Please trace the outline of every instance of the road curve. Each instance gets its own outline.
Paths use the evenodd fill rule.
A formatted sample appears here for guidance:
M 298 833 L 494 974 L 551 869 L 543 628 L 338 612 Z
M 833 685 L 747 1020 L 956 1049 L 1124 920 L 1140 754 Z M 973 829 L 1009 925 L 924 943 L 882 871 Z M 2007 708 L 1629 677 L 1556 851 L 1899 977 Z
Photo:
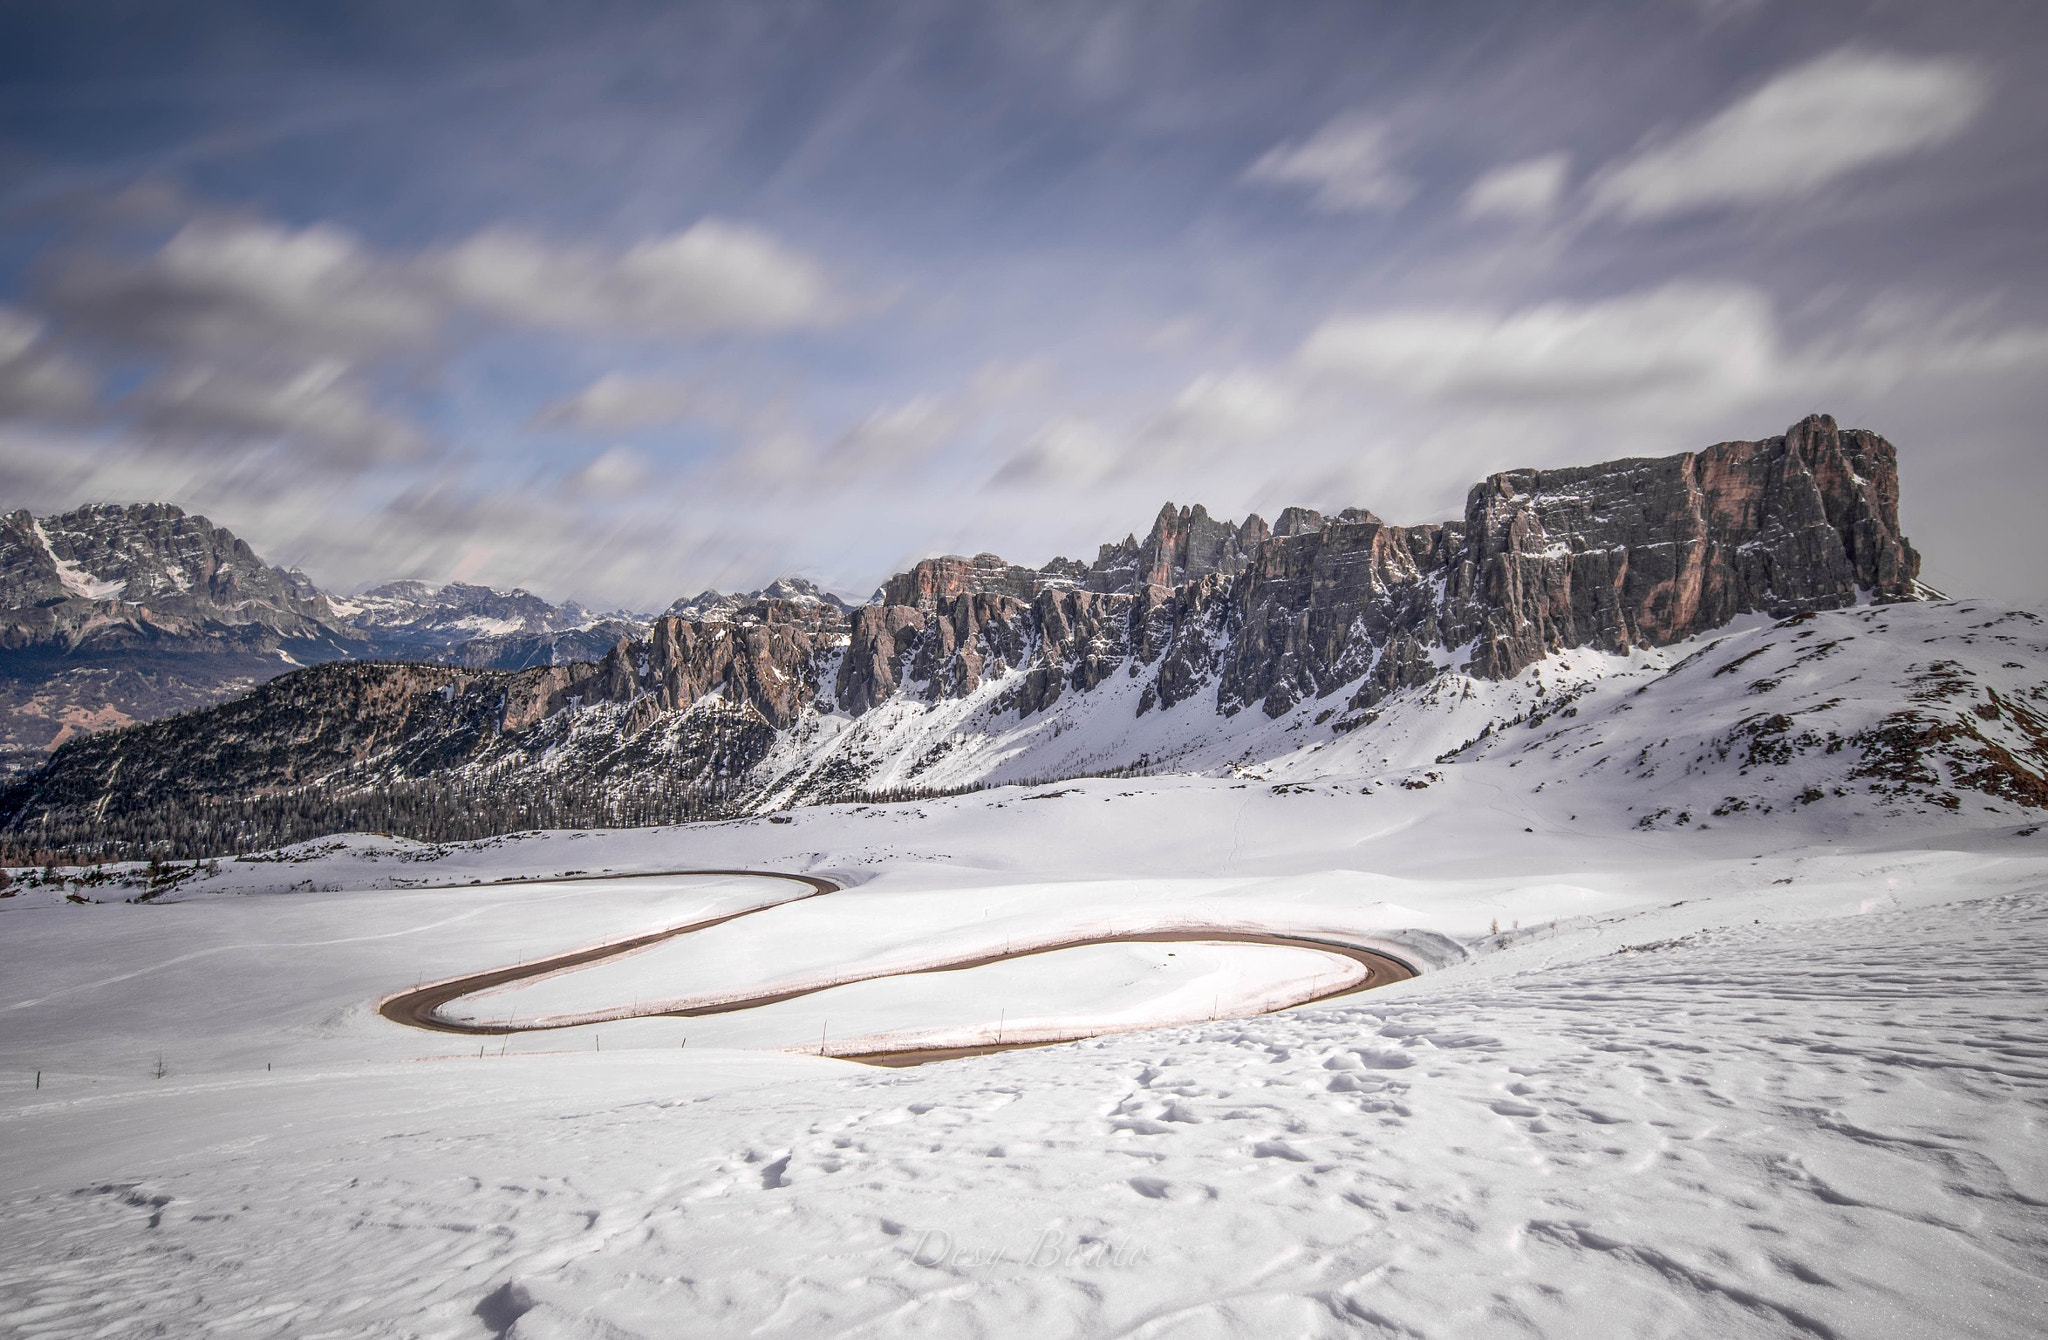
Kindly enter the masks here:
M 851 983 L 889 977 L 964 970 L 1061 950 L 1112 943 L 1242 943 L 1313 949 L 1348 957 L 1366 969 L 1364 980 L 1292 1003 L 1303 1004 L 1333 999 L 1417 976 L 1411 965 L 1382 952 L 1311 936 L 1199 927 L 1072 937 L 905 970 L 892 970 L 755 994 L 686 1009 L 650 1008 L 639 1013 L 531 1024 L 466 1022 L 440 1016 L 440 1007 L 463 996 L 534 977 L 600 962 L 659 942 L 839 890 L 840 884 L 819 876 L 744 870 L 674 870 L 638 875 L 582 876 L 609 879 L 687 876 L 745 876 L 787 880 L 807 884 L 813 891 L 797 898 L 704 919 L 634 937 L 484 972 L 432 983 L 388 996 L 377 1004 L 379 1013 L 393 1022 L 441 1033 L 491 1036 L 554 1030 L 635 1017 L 696 1017 L 736 1012 L 798 998 Z M 1053 1044 L 1046 1039 L 1013 1042 L 834 1054 L 838 1058 L 894 1067 Z

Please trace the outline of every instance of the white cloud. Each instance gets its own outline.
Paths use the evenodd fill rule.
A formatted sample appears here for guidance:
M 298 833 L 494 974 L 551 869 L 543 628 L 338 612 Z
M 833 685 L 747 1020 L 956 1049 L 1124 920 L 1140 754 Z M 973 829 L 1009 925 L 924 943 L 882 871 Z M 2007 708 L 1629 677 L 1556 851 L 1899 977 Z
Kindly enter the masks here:
M 667 379 L 610 372 L 575 395 L 545 405 L 533 418 L 537 424 L 603 432 L 630 432 L 643 428 L 679 422 L 702 410 L 704 397 L 690 386 Z
M 1860 169 L 1937 146 L 1954 138 L 1977 116 L 1989 94 L 1984 79 L 1969 64 L 1953 59 L 1922 59 L 1846 48 L 1786 71 L 1689 131 L 1646 148 L 1599 173 L 1590 187 L 1592 209 L 1632 220 L 1649 220 L 1717 206 L 1761 204 L 1808 194 Z
M 595 456 L 571 476 L 571 482 L 582 490 L 598 493 L 624 493 L 641 488 L 651 477 L 651 466 L 644 456 L 628 447 L 614 446 Z
M 835 439 L 825 452 L 824 461 L 838 471 L 857 471 L 895 468 L 927 456 L 963 423 L 962 409 L 933 396 L 918 396 L 904 403 L 880 409 Z
M 1468 189 L 1463 201 L 1463 213 L 1467 218 L 1500 217 L 1519 219 L 1538 219 L 1546 217 L 1554 211 L 1566 185 L 1570 160 L 1566 153 L 1554 153 L 1495 168 L 1483 175 Z
M 989 480 L 990 487 L 1063 487 L 1085 485 L 1101 480 L 1115 468 L 1123 453 L 1123 444 L 1116 435 L 1088 419 L 1066 415 L 1043 426 Z
M 642 242 L 616 255 L 590 247 L 556 246 L 508 229 L 488 231 L 444 252 L 430 267 L 460 301 L 506 320 L 537 327 L 608 332 L 700 335 L 727 332 L 760 334 L 829 324 L 845 309 L 820 264 L 758 229 L 707 219 L 681 232 Z
M 1143 437 L 1157 443 L 1199 441 L 1234 443 L 1269 438 L 1294 426 L 1303 412 L 1299 388 L 1283 378 L 1255 370 L 1236 369 L 1226 372 L 1201 375 L 1184 387 L 1168 409 L 1144 429 Z
M 772 332 L 828 322 L 844 309 L 821 265 L 758 229 L 712 220 L 620 250 L 554 245 L 499 229 L 429 253 L 380 250 L 331 225 L 291 228 L 257 220 L 208 214 L 188 219 L 151 252 L 74 250 L 49 267 L 40 294 L 63 348 L 141 359 L 139 390 L 95 408 L 93 376 L 59 354 L 34 317 L 0 315 L 0 413 L 18 417 L 88 412 L 179 446 L 201 441 L 304 443 L 317 470 L 396 459 L 426 449 L 432 434 L 401 411 L 384 391 L 454 340 L 474 337 L 465 314 L 508 325 L 663 338 Z M 611 432 L 721 413 L 717 397 L 653 379 L 612 376 L 542 411 L 540 421 Z
M 1312 198 L 1319 207 L 1336 213 L 1396 209 L 1414 194 L 1414 185 L 1391 167 L 1386 126 L 1360 113 L 1347 113 L 1330 121 L 1304 142 L 1279 144 L 1256 160 L 1245 173 L 1245 180 L 1263 184 L 1300 187 L 1312 190 Z
M 1459 308 L 1422 308 L 1332 319 L 1311 333 L 1296 355 L 1301 366 L 1315 373 L 1358 381 L 1424 398 L 1463 397 L 1504 400 L 1613 399 L 1695 391 L 1723 392 L 1762 385 L 1779 357 L 1776 325 L 1768 298 L 1752 288 L 1732 285 L 1675 284 L 1647 292 L 1591 303 L 1552 302 L 1512 312 Z
M 282 379 L 248 377 L 212 369 L 186 368 L 155 380 L 136 393 L 133 408 L 146 426 L 177 436 L 196 438 L 259 439 L 298 438 L 319 445 L 324 453 L 308 462 L 331 465 L 405 458 L 425 446 L 425 437 L 416 426 L 377 407 L 363 387 L 351 380 L 342 365 L 321 362 Z

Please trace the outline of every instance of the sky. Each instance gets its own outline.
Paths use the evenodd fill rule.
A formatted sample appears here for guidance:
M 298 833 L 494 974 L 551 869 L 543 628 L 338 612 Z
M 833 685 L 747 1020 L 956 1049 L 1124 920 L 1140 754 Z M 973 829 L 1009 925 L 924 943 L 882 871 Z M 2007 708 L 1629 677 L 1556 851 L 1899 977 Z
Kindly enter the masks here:
M 856 599 L 920 556 L 990 550 L 1033 565 L 1144 531 L 1167 500 L 1226 516 L 1360 505 L 1400 523 L 1449 519 L 1486 473 L 1665 453 L 1772 435 L 1815 410 L 1886 435 L 1901 451 L 1904 522 L 1938 588 L 2023 605 L 2048 605 L 2048 247 L 2048 12 L 2036 5 L 1677 0 L 1647 3 L 936 3 L 112 3 L 0 4 L 0 507 L 47 514 L 89 502 L 174 501 L 341 593 L 399 577 L 514 585 L 603 608 L 657 610 L 679 595 L 803 574 Z

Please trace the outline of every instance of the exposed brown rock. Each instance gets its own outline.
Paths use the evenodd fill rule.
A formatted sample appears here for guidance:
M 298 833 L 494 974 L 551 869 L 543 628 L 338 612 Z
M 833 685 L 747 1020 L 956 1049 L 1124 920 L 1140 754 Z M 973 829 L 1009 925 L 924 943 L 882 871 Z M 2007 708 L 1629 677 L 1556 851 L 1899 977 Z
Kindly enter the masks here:
M 1477 637 L 1470 664 L 1475 674 L 1506 677 L 1561 647 L 1592 646 L 1612 651 L 1673 642 L 1752 610 L 1831 608 L 1853 603 L 1861 590 L 1881 598 L 1911 597 L 1920 559 L 1898 531 L 1896 454 L 1888 441 L 1864 431 L 1842 432 L 1828 416 L 1811 416 L 1778 438 L 1717 444 L 1704 452 L 1567 470 L 1506 472 L 1472 490 L 1466 516 L 1471 585 L 1455 574 L 1443 637 L 1450 644 Z
M 995 554 L 984 553 L 968 558 L 951 556 L 922 560 L 909 571 L 891 577 L 882 588 L 878 603 L 887 606 L 909 606 L 929 614 L 950 605 L 961 594 L 1005 595 L 1028 602 L 1042 586 L 1055 578 L 1041 571 L 1008 563 Z

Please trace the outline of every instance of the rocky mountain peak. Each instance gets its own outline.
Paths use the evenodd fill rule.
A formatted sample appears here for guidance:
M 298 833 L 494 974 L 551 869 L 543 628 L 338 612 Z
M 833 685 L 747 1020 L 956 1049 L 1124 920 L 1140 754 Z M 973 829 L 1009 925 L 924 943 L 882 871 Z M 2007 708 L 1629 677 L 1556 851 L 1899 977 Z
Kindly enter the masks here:
M 126 506 L 98 504 L 39 519 L 22 509 L 0 520 L 0 646 L 16 649 L 34 646 L 133 645 L 168 636 L 240 637 L 246 630 L 284 637 L 318 637 L 330 633 L 334 615 L 313 586 L 266 565 L 238 536 L 165 502 Z
M 741 593 L 722 593 L 712 588 L 676 600 L 663 613 L 663 618 L 677 618 L 699 622 L 731 622 L 750 607 L 772 602 L 795 607 L 817 607 L 845 615 L 855 607 L 839 596 L 823 589 L 810 579 L 793 575 L 779 578 L 760 589 Z

